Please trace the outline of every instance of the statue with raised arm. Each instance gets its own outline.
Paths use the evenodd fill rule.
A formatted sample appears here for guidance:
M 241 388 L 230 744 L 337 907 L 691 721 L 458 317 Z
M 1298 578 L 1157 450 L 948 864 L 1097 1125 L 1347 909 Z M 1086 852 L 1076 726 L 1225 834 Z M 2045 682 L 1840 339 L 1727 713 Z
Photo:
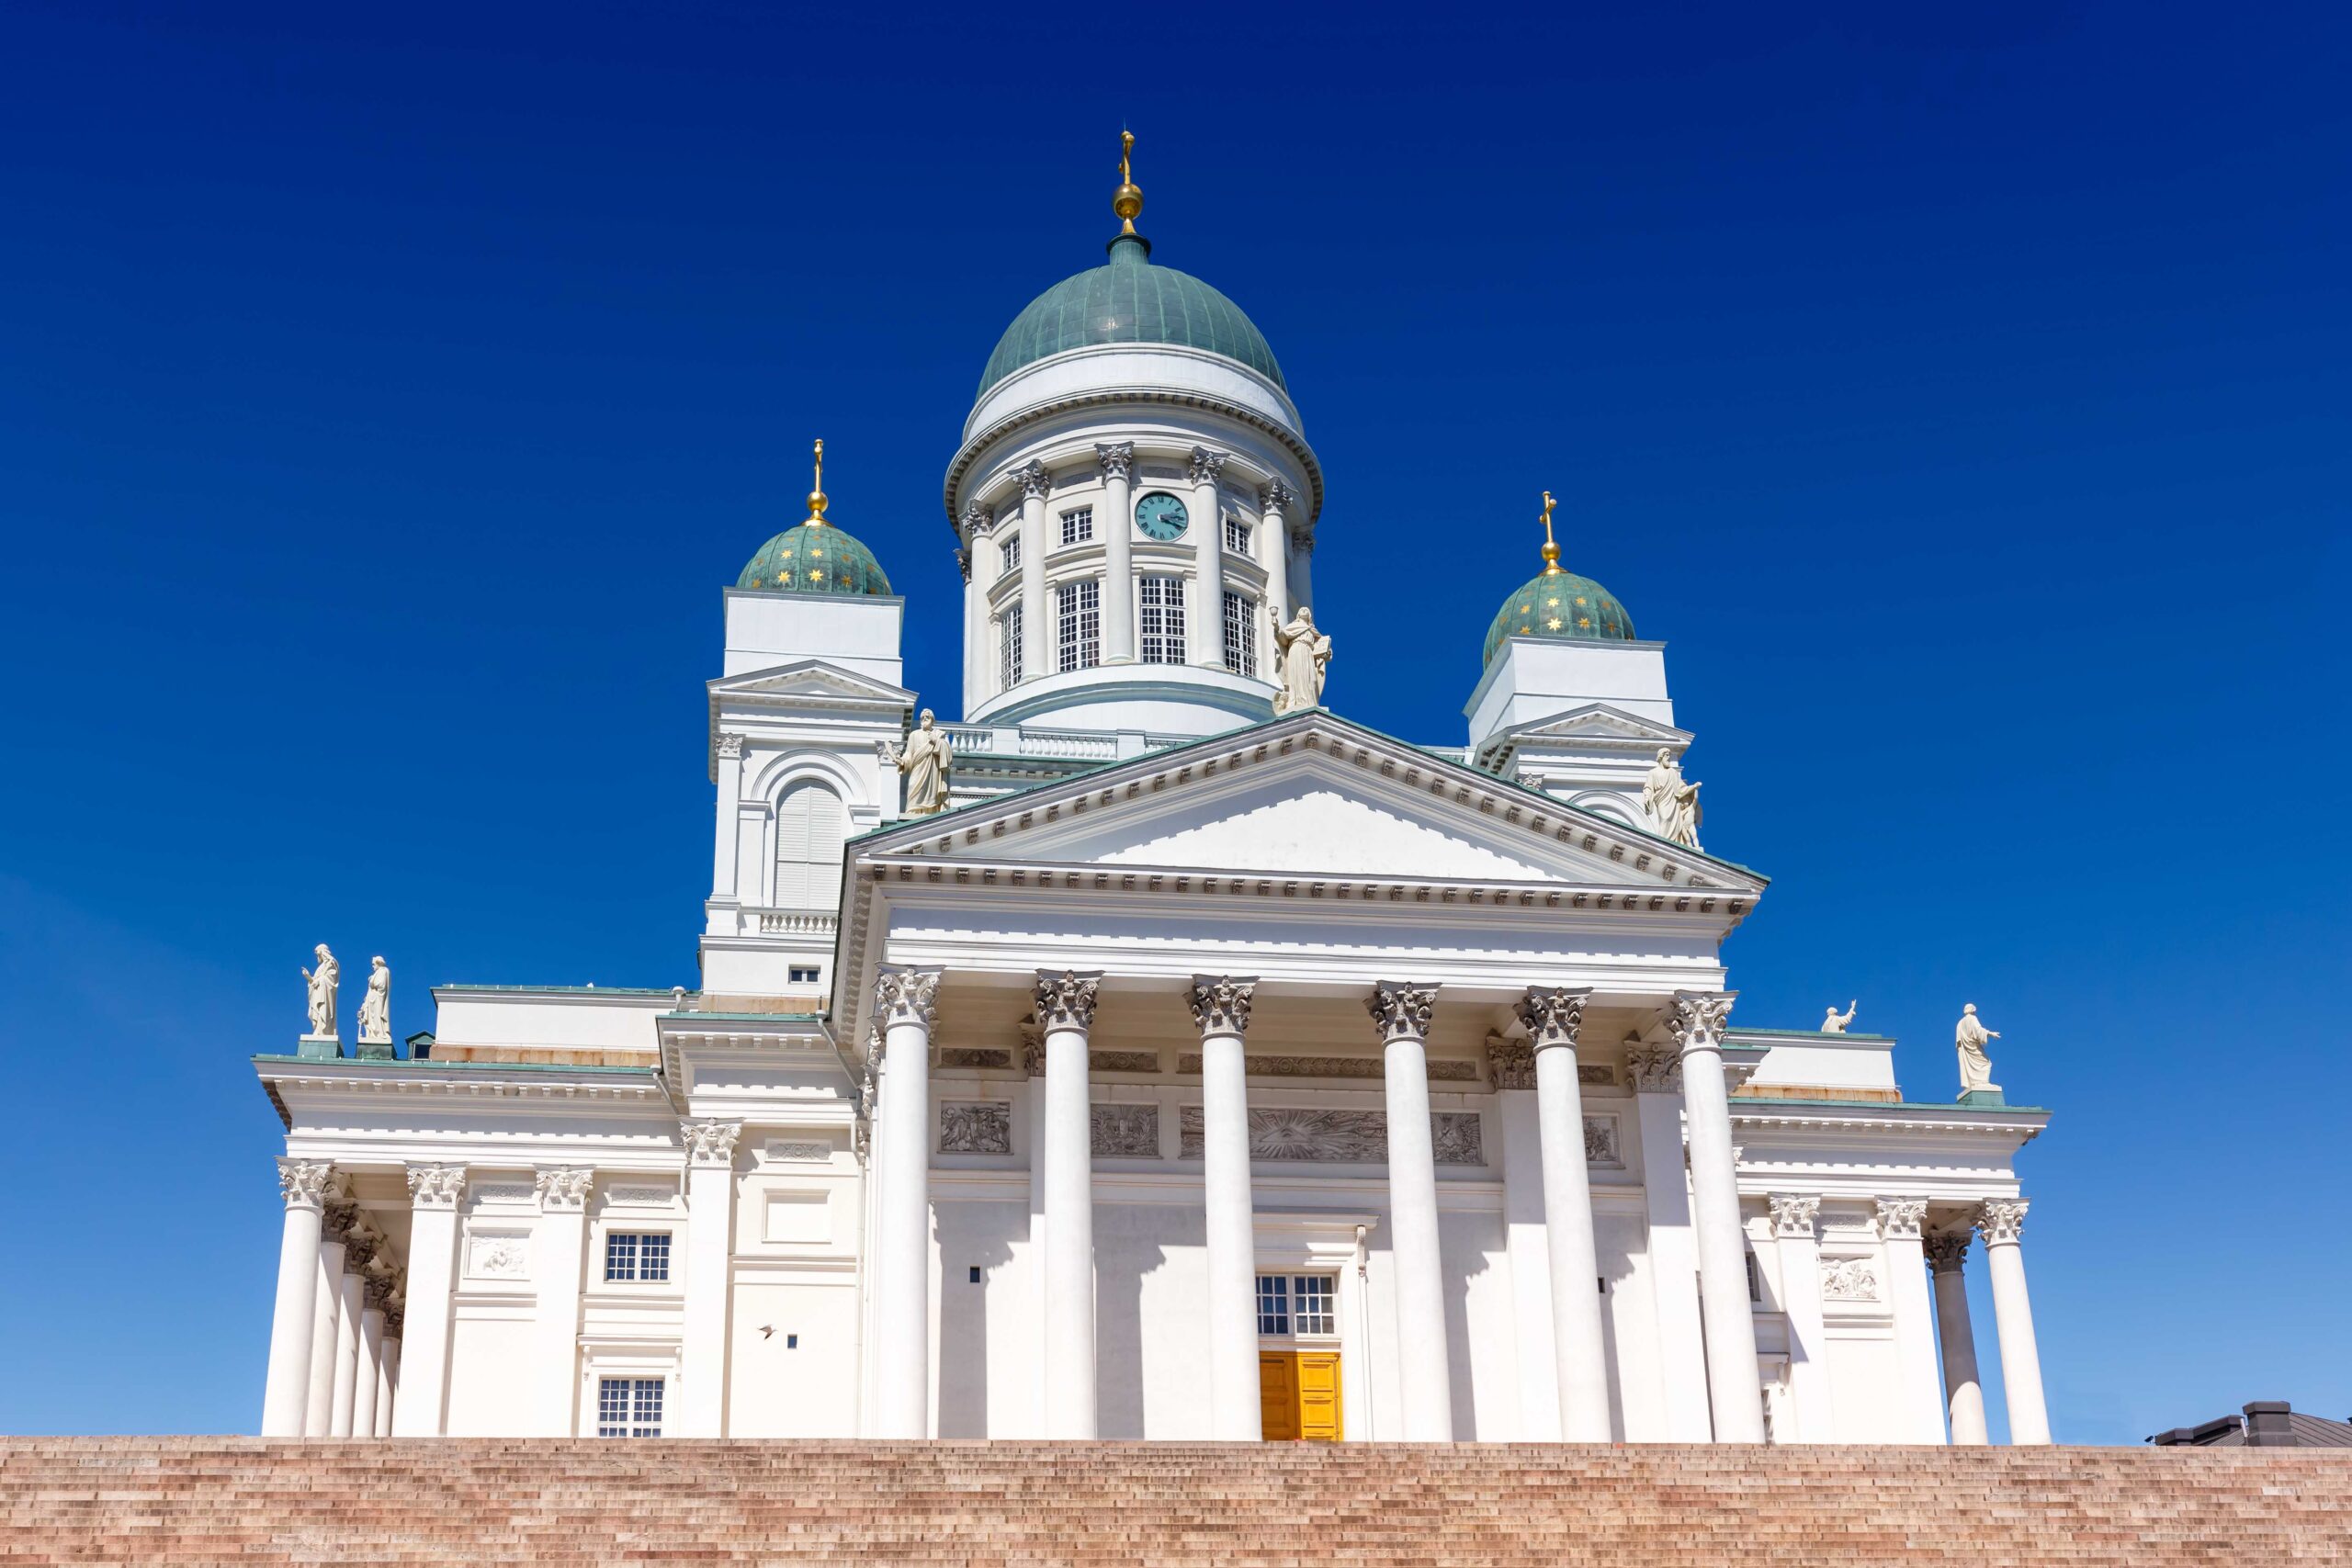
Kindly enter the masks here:
M 1276 651 L 1276 671 L 1280 688 L 1272 706 L 1277 715 L 1320 706 L 1332 647 L 1330 637 L 1317 631 L 1309 607 L 1302 604 L 1295 619 L 1286 626 L 1281 622 L 1278 611 L 1270 604 L 1268 615 Z
M 1826 1016 L 1819 1031 L 1824 1033 L 1841 1034 L 1846 1032 L 1855 1015 L 1858 1005 L 1857 1000 L 1849 1000 L 1849 1008 L 1842 1015 L 1832 1006 L 1826 1010 Z
M 1962 1095 L 1982 1091 L 1999 1092 L 2000 1086 L 1991 1080 L 1991 1065 L 1984 1048 L 1987 1042 L 2000 1037 L 1999 1032 L 1989 1031 L 1980 1021 L 1974 1003 L 1964 1004 L 1963 1014 L 1955 1028 Z
M 378 955 L 371 958 L 371 970 L 357 1014 L 357 1038 L 362 1043 L 389 1044 L 391 1041 L 389 1010 L 390 972 L 385 958 Z
M 910 734 L 902 750 L 893 750 L 887 742 L 876 742 L 881 761 L 906 776 L 904 815 L 913 817 L 935 814 L 946 807 L 951 751 L 947 735 L 937 728 L 933 711 L 926 708 L 921 712 L 918 728 Z
M 305 967 L 301 971 L 307 985 L 309 1025 L 307 1032 L 316 1037 L 337 1037 L 337 1016 L 339 980 L 339 964 L 325 943 L 314 947 L 315 969 Z
M 1661 747 L 1643 785 L 1642 804 L 1650 830 L 1669 841 L 1697 849 L 1696 830 L 1702 818 L 1698 801 L 1699 784 L 1685 780 L 1670 750 Z

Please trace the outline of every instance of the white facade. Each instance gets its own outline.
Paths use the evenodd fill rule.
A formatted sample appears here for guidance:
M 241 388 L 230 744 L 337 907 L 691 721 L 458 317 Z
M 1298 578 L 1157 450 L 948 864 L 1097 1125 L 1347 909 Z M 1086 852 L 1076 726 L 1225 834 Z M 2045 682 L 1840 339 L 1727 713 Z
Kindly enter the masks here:
M 966 667 L 947 812 L 906 818 L 889 757 L 924 700 L 901 683 L 899 599 L 729 590 L 719 675 L 707 685 L 715 839 L 696 987 L 657 990 L 446 987 L 424 1060 L 263 1055 L 254 1066 L 286 1122 L 285 1224 L 262 1427 L 266 1434 L 1259 1438 L 1295 1416 L 1305 1434 L 1350 1439 L 1984 1442 L 1962 1266 L 1981 1235 L 2016 1439 L 2047 1441 L 2011 1161 L 2047 1119 L 2030 1109 L 1905 1100 L 1885 1038 L 1736 1028 L 1721 944 L 1763 896 L 1763 877 L 1644 829 L 1642 779 L 1657 751 L 1682 752 L 1659 644 L 1510 638 L 1468 701 L 1466 748 L 1410 747 L 1318 708 L 1275 716 L 1265 614 L 1311 604 L 1309 560 L 1323 479 L 1287 393 L 1238 362 L 1182 344 L 1111 344 L 1051 354 L 987 389 L 950 464 L 944 499 L 967 567 Z M 1161 539 L 1134 520 L 1148 494 L 1182 499 L 1191 525 Z M 1064 605 L 1091 603 L 1073 660 Z

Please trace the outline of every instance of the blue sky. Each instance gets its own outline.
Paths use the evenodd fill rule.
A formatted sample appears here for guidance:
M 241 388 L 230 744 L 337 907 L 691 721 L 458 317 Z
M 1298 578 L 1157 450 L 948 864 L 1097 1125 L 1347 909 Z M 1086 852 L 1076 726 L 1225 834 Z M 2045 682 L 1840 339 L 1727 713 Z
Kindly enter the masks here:
M 1918 1099 L 1951 1093 L 1951 1021 L 1969 999 L 2002 1032 L 1999 1078 L 2057 1120 L 2018 1162 L 2035 1209 L 2024 1243 L 2058 1435 L 2121 1442 L 2265 1397 L 2352 1415 L 2342 1229 L 2347 847 L 2340 795 L 2352 324 L 2352 19 L 2329 6 L 1974 6 L 1940 17 L 1727 6 L 1521 16 L 1283 8 L 794 15 L 763 6 L 122 7 L 18 0 L 0 18 L 0 1025 L 12 1110 L 0 1180 L 31 1217 L 0 1301 L 0 1430 L 251 1430 L 257 1420 L 276 1250 L 277 1125 L 243 1058 L 291 1046 L 309 945 L 392 960 L 397 1032 L 428 1027 L 432 982 L 689 984 L 709 829 L 700 682 L 718 671 L 719 591 L 805 492 L 808 439 L 826 437 L 834 517 L 873 547 L 909 601 L 909 681 L 935 695 L 957 685 L 959 591 L 939 482 L 995 334 L 1034 293 L 1101 256 L 1120 123 L 1133 126 L 1155 255 L 1223 288 L 1271 338 L 1330 479 L 1314 572 L 1340 712 L 1427 743 L 1458 742 L 1488 617 L 1537 564 L 1539 492 L 1562 496 L 1565 553 L 1663 640 L 1714 849 L 1776 877 L 1727 952 L 1745 1023 L 1806 1023 L 1854 995 Z

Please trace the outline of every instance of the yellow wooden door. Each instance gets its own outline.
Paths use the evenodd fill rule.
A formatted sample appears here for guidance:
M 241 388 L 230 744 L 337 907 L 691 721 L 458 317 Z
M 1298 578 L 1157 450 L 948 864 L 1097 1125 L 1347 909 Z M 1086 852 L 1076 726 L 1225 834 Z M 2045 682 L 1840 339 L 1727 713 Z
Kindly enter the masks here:
M 1291 1352 L 1261 1352 L 1261 1421 L 1263 1436 L 1267 1440 L 1294 1439 L 1300 1436 L 1295 1354 Z
M 1261 1426 L 1266 1440 L 1340 1440 L 1342 1435 L 1339 1353 L 1325 1351 L 1261 1351 Z

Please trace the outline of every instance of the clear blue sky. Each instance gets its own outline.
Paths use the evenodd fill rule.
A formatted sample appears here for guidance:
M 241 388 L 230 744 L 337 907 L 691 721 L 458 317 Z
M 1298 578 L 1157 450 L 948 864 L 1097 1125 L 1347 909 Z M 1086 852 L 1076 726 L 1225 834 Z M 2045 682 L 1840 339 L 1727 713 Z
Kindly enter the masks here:
M 257 1419 L 276 1252 L 277 1126 L 244 1057 L 291 1046 L 309 945 L 392 959 L 399 1033 L 428 1026 L 431 982 L 688 983 L 709 857 L 702 682 L 718 671 L 720 589 L 798 503 L 808 437 L 827 438 L 834 515 L 874 547 L 910 602 L 909 681 L 953 708 L 960 609 L 939 480 L 994 337 L 1032 295 L 1101 257 L 1119 125 L 1133 125 L 1157 256 L 1225 288 L 1272 341 L 1331 480 L 1314 575 L 1341 713 L 1429 743 L 1458 742 L 1488 616 L 1536 564 L 1538 492 L 1563 496 L 1566 553 L 1663 639 L 1714 848 L 1777 879 L 1727 951 L 1743 1022 L 1808 1023 L 1853 995 L 1919 1099 L 1952 1092 L 1951 1019 L 1979 1002 L 2012 1097 L 2058 1112 L 2019 1165 L 2035 1206 L 2025 1246 L 2059 1435 L 2120 1442 L 2268 1396 L 2352 1416 L 2345 1227 L 2345 602 L 2352 442 L 2352 25 L 2342 6 L 1873 6 L 1797 18 L 1780 7 L 1422 10 L 1405 20 L 1304 7 L 836 9 L 718 6 L 135 6 L 16 0 L 0 17 L 0 1039 L 8 1077 L 0 1180 L 25 1219 L 0 1295 L 0 1430 L 252 1430 Z

